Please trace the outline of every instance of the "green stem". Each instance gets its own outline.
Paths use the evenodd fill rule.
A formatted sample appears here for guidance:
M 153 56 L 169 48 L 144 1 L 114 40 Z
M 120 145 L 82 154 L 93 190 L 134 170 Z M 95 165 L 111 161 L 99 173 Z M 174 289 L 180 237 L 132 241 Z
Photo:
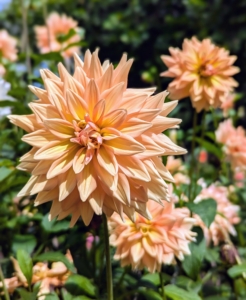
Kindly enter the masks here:
M 197 112 L 195 111 L 193 118 L 193 132 L 192 139 L 191 156 L 191 160 L 189 174 L 190 181 L 189 190 L 189 201 L 190 201 L 194 200 L 191 198 L 192 188 L 192 184 L 193 182 L 192 177 L 192 173 L 194 168 L 195 154 L 195 141 L 196 135 L 197 117 Z
M 3 286 L 3 290 L 5 298 L 5 300 L 10 300 L 10 297 L 6 286 L 4 280 L 4 278 L 1 266 L 0 264 L 0 281 L 2 282 Z
M 109 236 L 108 229 L 107 218 L 105 214 L 104 213 L 103 218 L 104 232 L 105 250 L 106 262 L 107 280 L 107 299 L 109 300 L 113 300 L 113 288 L 112 275 L 112 271 L 110 253 Z
M 123 281 L 126 273 L 127 273 L 127 268 L 124 268 L 124 271 L 123 271 L 119 280 L 115 288 L 115 290 L 116 290 L 120 289 Z
M 161 295 L 163 300 L 166 300 L 165 289 L 164 288 L 164 284 L 163 275 L 161 271 L 159 273 L 160 280 L 161 290 Z

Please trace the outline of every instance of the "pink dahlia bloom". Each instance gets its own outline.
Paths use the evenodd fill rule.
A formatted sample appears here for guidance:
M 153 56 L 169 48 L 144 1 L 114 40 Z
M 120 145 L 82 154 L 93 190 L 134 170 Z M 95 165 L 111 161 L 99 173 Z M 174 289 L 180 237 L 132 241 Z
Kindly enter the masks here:
M 41 74 L 44 81 L 45 89 L 30 87 L 31 91 L 40 99 L 29 104 L 34 114 L 21 116 L 15 115 L 9 116 L 11 122 L 29 132 L 22 140 L 34 147 L 22 157 L 19 169 L 31 172 L 32 176 L 18 196 L 38 194 L 34 204 L 38 205 L 49 201 L 53 201 L 50 213 L 50 218 L 62 219 L 72 214 L 71 227 L 81 216 L 85 224 L 89 224 L 94 214 L 100 215 L 104 212 L 109 216 L 115 211 L 122 216 L 124 211 L 129 218 L 133 218 L 135 210 L 146 217 L 150 217 L 146 207 L 148 199 L 154 200 L 161 203 L 161 199 L 169 199 L 168 188 L 165 180 L 173 181 L 172 177 L 158 156 L 167 155 L 176 155 L 186 153 L 184 149 L 176 145 L 162 132 L 180 122 L 180 120 L 167 117 L 168 113 L 176 106 L 177 102 L 165 103 L 166 91 L 152 96 L 156 88 L 142 89 L 133 89 L 127 88 L 127 80 L 132 61 L 124 54 L 120 62 L 116 68 L 107 61 L 101 65 L 97 51 L 92 54 L 87 51 L 83 62 L 75 55 L 75 71 L 73 76 L 69 74 L 62 64 L 59 64 L 59 77 L 48 70 L 42 70 Z
M 228 111 L 234 107 L 234 105 L 236 94 L 234 93 L 229 93 L 226 98 L 224 102 L 222 103 L 220 107 L 223 111 L 224 118 L 225 117 L 229 116 L 228 115 Z
M 240 126 L 236 128 L 233 126 L 231 118 L 220 123 L 218 128 L 216 132 L 215 131 L 216 136 L 216 140 L 224 145 L 223 149 L 227 159 L 231 164 L 232 169 L 241 169 L 246 170 L 246 139 L 245 130 Z
M 188 209 L 184 208 L 175 208 L 173 203 L 163 202 L 164 207 L 153 201 L 149 201 L 148 206 L 149 210 L 152 215 L 152 220 L 148 220 L 137 213 L 135 222 L 132 222 L 127 216 L 124 223 L 118 214 L 114 214 L 109 218 L 110 240 L 110 244 L 116 248 L 116 252 L 114 258 L 121 261 L 121 266 L 130 265 L 135 269 L 142 269 L 145 267 L 151 272 L 160 271 L 161 265 L 163 264 L 175 264 L 175 257 L 181 260 L 184 258 L 184 255 L 189 255 L 190 251 L 188 245 L 190 241 L 195 241 L 195 233 L 190 230 L 195 222 L 195 219 L 189 217 L 190 214 Z
M 17 59 L 17 47 L 16 49 L 17 44 L 17 40 L 11 36 L 10 36 L 6 30 L 0 30 L 0 50 L 1 56 L 9 60 L 10 61 L 16 61 Z M 0 70 L 2 75 L 3 72 L 4 73 L 5 70 L 3 66 L 2 65 Z
M 74 29 L 77 33 L 79 29 L 76 21 L 68 17 L 64 14 L 60 16 L 58 13 L 55 12 L 50 14 L 46 21 L 46 26 L 36 26 L 35 29 L 37 41 L 38 48 L 40 48 L 41 53 L 47 53 L 53 51 L 61 51 L 61 54 L 65 57 L 71 57 L 75 53 L 79 53 L 79 46 L 72 46 L 66 49 L 70 44 L 76 43 L 80 41 L 80 37 L 78 33 L 75 34 L 64 42 L 59 41 L 59 37 L 67 35 L 71 29 Z
M 215 246 L 219 244 L 219 242 L 227 241 L 227 236 L 230 234 L 235 236 L 237 234 L 234 225 L 239 223 L 240 221 L 238 214 L 240 207 L 237 205 L 232 204 L 228 198 L 229 195 L 228 188 L 221 186 L 212 185 L 207 188 L 203 189 L 194 202 L 199 202 L 205 199 L 210 198 L 214 199 L 217 203 L 217 213 L 214 220 L 208 229 L 206 226 L 198 215 L 193 216 L 197 219 L 197 224 L 202 227 L 208 246 L 212 240 Z
M 236 56 L 229 56 L 229 52 L 223 48 L 218 47 L 213 44 L 210 39 L 206 39 L 199 41 L 195 36 L 190 40 L 186 39 L 184 40 L 182 50 L 175 48 L 169 48 L 171 56 L 163 55 L 160 57 L 169 69 L 160 75 L 162 76 L 175 78 L 169 85 L 168 89 L 171 99 L 181 99 L 187 97 L 191 98 L 193 107 L 199 112 L 203 109 L 209 109 L 209 107 L 219 107 L 226 99 L 229 92 L 233 90 L 238 84 L 231 76 L 239 72 L 239 68 L 231 65 L 236 61 Z

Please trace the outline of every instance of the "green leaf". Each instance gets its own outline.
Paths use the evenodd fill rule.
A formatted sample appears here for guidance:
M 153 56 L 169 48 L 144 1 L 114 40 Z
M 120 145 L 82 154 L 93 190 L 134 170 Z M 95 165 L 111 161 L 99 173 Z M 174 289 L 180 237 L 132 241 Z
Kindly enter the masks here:
M 1 182 L 5 179 L 13 172 L 14 172 L 14 169 L 7 168 L 3 166 L 1 167 L 0 168 L 0 182 Z
M 196 293 L 189 291 L 189 292 L 174 285 L 171 285 L 171 284 L 164 287 L 165 291 L 165 295 L 172 299 L 173 300 L 202 300 Z
M 203 241 L 198 245 L 194 244 L 196 243 L 191 243 L 189 246 L 191 253 L 191 255 L 185 257 L 185 258 L 182 263 L 182 266 L 187 275 L 193 279 L 196 280 L 200 270 L 202 262 L 203 259 L 206 251 L 206 242 L 204 238 Z
M 95 297 L 96 295 L 96 288 L 91 282 L 89 279 L 83 276 L 77 274 L 74 274 L 70 275 L 65 284 L 65 288 L 69 291 L 68 292 L 76 296 L 79 295 L 83 294 L 87 294 L 89 296 Z
M 33 265 L 32 260 L 29 254 L 24 250 L 23 249 L 19 249 L 17 252 L 17 258 L 20 268 L 27 280 L 29 287 L 31 286 L 32 278 L 32 271 Z
M 187 203 L 187 207 L 194 213 L 199 215 L 207 227 L 209 227 L 214 220 L 217 210 L 217 203 L 214 199 L 210 198 L 206 199 L 204 199 L 198 203 Z
M 196 140 L 198 143 L 210 153 L 215 155 L 216 156 L 220 159 L 222 156 L 222 150 L 219 148 L 220 147 L 210 142 L 197 137 Z
M 32 292 L 30 292 L 23 288 L 18 288 L 16 289 L 19 294 L 21 298 L 19 299 L 24 300 L 24 299 L 27 300 L 36 300 L 37 298 L 37 294 Z
M 59 232 L 65 230 L 67 230 L 69 227 L 69 221 L 64 220 L 58 221 L 54 220 L 50 221 L 49 222 L 48 215 L 47 213 L 43 218 L 41 224 L 45 231 L 48 232 Z
M 68 260 L 66 256 L 59 252 L 46 252 L 34 257 L 33 260 L 37 261 L 41 261 L 58 262 L 63 262 L 66 267 L 72 272 L 75 272 L 75 269 L 73 264 Z
M 23 249 L 24 250 L 29 254 L 31 254 L 36 246 L 37 242 L 36 238 L 32 235 L 23 235 L 15 234 L 14 237 L 13 241 L 12 250 L 16 253 L 19 249 Z
M 240 265 L 236 265 L 234 266 L 227 270 L 229 271 L 227 271 L 228 275 L 232 278 L 235 278 L 242 275 L 242 273 L 244 273 L 245 272 L 246 274 L 246 263 L 244 263 Z
M 57 40 L 61 43 L 62 43 L 68 40 L 77 33 L 76 32 L 72 27 L 67 34 L 61 34 L 57 36 Z
M 150 273 L 148 274 L 144 274 L 146 275 L 142 276 L 141 280 L 149 281 L 150 282 L 157 286 L 160 285 L 160 277 L 158 273 Z
M 56 293 L 54 292 L 52 293 L 50 293 L 45 296 L 45 300 L 59 300 L 60 299 Z
M 144 296 L 144 299 L 149 300 L 162 300 L 162 298 L 159 293 L 150 289 L 142 288 L 140 288 L 139 291 L 140 294 Z

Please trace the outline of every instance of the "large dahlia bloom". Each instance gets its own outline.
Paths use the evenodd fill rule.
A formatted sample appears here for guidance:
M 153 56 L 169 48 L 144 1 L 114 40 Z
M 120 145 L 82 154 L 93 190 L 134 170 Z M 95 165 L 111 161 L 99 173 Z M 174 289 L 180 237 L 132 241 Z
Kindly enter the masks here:
M 38 48 L 41 50 L 41 53 L 47 53 L 53 51 L 61 51 L 61 54 L 65 57 L 71 57 L 74 52 L 79 53 L 79 46 L 72 46 L 68 48 L 67 47 L 72 44 L 80 41 L 80 37 L 78 33 L 75 34 L 69 38 L 65 41 L 58 40 L 59 38 L 68 34 L 71 29 L 74 29 L 77 33 L 79 29 L 76 21 L 68 17 L 64 14 L 60 16 L 58 13 L 55 12 L 50 14 L 46 21 L 46 26 L 35 26 L 35 30 L 37 41 Z
M 133 269 L 142 269 L 145 267 L 151 272 L 160 271 L 161 265 L 164 264 L 175 264 L 175 257 L 183 261 L 184 255 L 189 255 L 190 251 L 188 246 L 189 242 L 195 240 L 195 233 L 190 230 L 195 222 L 195 219 L 189 217 L 190 214 L 188 208 L 175 208 L 173 202 L 163 202 L 164 207 L 153 201 L 148 201 L 148 207 L 153 217 L 151 222 L 137 213 L 135 223 L 126 217 L 125 223 L 115 212 L 109 219 L 110 241 L 111 245 L 117 248 L 114 257 L 116 260 L 120 260 L 122 266 L 128 265 L 132 265 Z
M 40 204 L 53 200 L 50 215 L 51 219 L 57 216 L 60 220 L 72 213 L 71 227 L 81 215 L 85 224 L 89 224 L 94 213 L 100 215 L 103 211 L 109 216 L 115 211 L 123 216 L 123 211 L 132 219 L 135 210 L 149 218 L 146 206 L 147 199 L 151 199 L 161 203 L 161 199 L 168 199 L 168 189 L 165 180 L 173 181 L 172 177 L 158 156 L 186 153 L 184 149 L 177 146 L 161 132 L 180 123 L 179 119 L 168 118 L 167 114 L 176 106 L 177 102 L 163 104 L 166 92 L 151 96 L 156 88 L 144 89 L 127 89 L 127 82 L 128 74 L 133 60 L 127 60 L 125 53 L 116 69 L 107 61 L 101 66 L 97 51 L 92 54 L 87 50 L 84 63 L 75 55 L 75 71 L 73 77 L 68 73 L 62 64 L 58 66 L 60 78 L 47 70 L 42 70 L 41 74 L 44 81 L 45 90 L 34 87 L 29 88 L 40 99 L 29 104 L 34 114 L 21 116 L 15 115 L 9 116 L 11 122 L 30 132 L 22 138 L 33 147 L 30 152 L 23 156 L 18 168 L 33 173 L 30 179 L 18 196 L 38 194 L 35 203 Z
M 230 234 L 235 236 L 237 233 L 233 225 L 240 223 L 240 219 L 238 215 L 240 208 L 238 205 L 235 205 L 228 200 L 229 195 L 228 188 L 221 186 L 217 186 L 213 184 L 213 185 L 203 189 L 197 197 L 195 201 L 196 203 L 204 200 L 205 199 L 210 198 L 214 199 L 217 203 L 217 213 L 214 220 L 208 229 L 206 226 L 198 215 L 193 216 L 197 221 L 197 225 L 201 226 L 204 232 L 205 237 L 208 245 L 209 245 L 211 241 L 217 246 L 220 242 L 227 241 L 229 233 Z
M 239 68 L 231 65 L 236 61 L 236 56 L 229 56 L 229 52 L 223 48 L 218 47 L 213 44 L 210 39 L 205 39 L 201 41 L 194 37 L 190 40 L 186 39 L 184 40 L 182 50 L 170 47 L 169 50 L 172 56 L 162 55 L 161 58 L 168 69 L 160 75 L 162 76 L 175 78 L 169 85 L 168 89 L 171 99 L 181 99 L 187 97 L 191 98 L 193 107 L 199 112 L 203 109 L 207 109 L 210 107 L 219 107 L 226 99 L 229 92 L 239 84 L 230 76 L 232 76 L 239 72 Z
M 231 164 L 232 169 L 234 170 L 239 169 L 246 170 L 246 139 L 245 130 L 240 126 L 236 128 L 233 126 L 231 118 L 220 123 L 218 128 L 216 132 L 215 131 L 216 137 L 216 139 L 218 142 L 223 144 L 223 150 L 226 156 L 226 158 Z

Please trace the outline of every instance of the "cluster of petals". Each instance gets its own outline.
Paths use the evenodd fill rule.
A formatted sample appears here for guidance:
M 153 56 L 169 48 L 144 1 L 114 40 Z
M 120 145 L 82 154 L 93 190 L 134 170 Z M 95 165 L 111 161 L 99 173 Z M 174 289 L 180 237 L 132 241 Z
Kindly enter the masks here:
M 186 170 L 185 169 L 181 159 L 180 158 L 176 158 L 173 156 L 168 156 L 166 166 L 167 170 L 170 172 L 173 177 L 175 185 L 188 184 L 189 184 L 190 180 L 188 176 L 185 173 Z
M 236 98 L 236 94 L 234 93 L 229 93 L 226 98 L 224 102 L 222 103 L 220 108 L 224 111 L 223 112 L 224 117 L 227 117 L 228 115 L 229 110 L 232 109 L 233 109 L 235 100 Z
M 69 45 L 76 43 L 80 41 L 80 37 L 78 33 L 79 28 L 76 21 L 69 17 L 68 18 L 65 14 L 61 15 L 55 12 L 50 14 L 46 21 L 46 26 L 36 26 L 35 29 L 36 37 L 37 41 L 37 45 L 41 52 L 42 53 L 48 53 L 52 51 L 60 51 L 64 57 L 71 57 L 75 53 L 79 53 L 79 46 L 73 46 L 69 47 Z M 69 38 L 64 41 L 59 41 L 59 37 L 67 35 L 72 28 L 76 33 Z
M 62 262 L 56 262 L 52 263 L 51 267 L 49 268 L 47 263 L 39 262 L 34 265 L 32 270 L 33 274 L 31 283 L 34 284 L 40 282 L 38 297 L 39 300 L 43 300 L 46 298 L 45 294 L 51 293 L 54 289 L 54 288 L 62 286 L 65 282 L 71 273 L 67 268 Z M 11 260 L 12 260 L 15 272 L 13 277 L 4 279 L 4 283 L 9 293 L 13 293 L 18 287 L 22 286 L 27 287 L 27 282 L 26 278 L 22 272 L 19 265 L 18 261 L 12 257 Z M 72 256 L 68 250 L 66 256 L 72 263 Z
M 232 121 L 231 119 L 227 119 L 219 124 L 219 126 L 216 132 L 216 141 L 223 144 L 223 150 L 225 154 L 227 159 L 231 164 L 232 169 L 235 170 L 237 169 L 246 170 L 246 137 L 245 130 L 240 126 L 236 128 L 233 126 Z
M 208 187 L 203 189 L 199 195 L 198 195 L 195 201 L 197 203 L 201 201 L 207 201 L 204 199 L 213 198 L 217 203 L 217 213 L 214 220 L 208 229 L 206 226 L 198 215 L 194 215 L 194 217 L 197 221 L 197 225 L 201 226 L 204 232 L 204 233 L 208 246 L 212 240 L 214 245 L 218 245 L 220 241 L 221 242 L 226 242 L 228 239 L 228 235 L 230 234 L 235 236 L 237 233 L 235 229 L 234 225 L 239 223 L 240 221 L 239 215 L 238 215 L 240 208 L 238 205 L 235 205 L 228 200 L 229 194 L 228 188 L 223 186 L 217 186 L 213 184 Z
M 0 30 L 0 51 L 1 57 L 6 59 L 10 61 L 16 61 L 17 59 L 17 47 L 16 49 L 17 44 L 17 40 L 11 36 L 9 34 L 6 30 Z M 5 69 L 3 65 L 0 65 L 0 76 L 2 76 L 4 75 L 6 70 Z
M 195 233 L 191 229 L 196 220 L 189 217 L 190 215 L 188 208 L 175 208 L 173 201 L 169 202 L 163 201 L 163 207 L 154 201 L 148 201 L 148 208 L 153 218 L 149 220 L 136 213 L 136 219 L 133 223 L 127 216 L 125 222 L 115 213 L 110 217 L 108 222 L 110 233 L 110 244 L 117 248 L 113 259 L 120 260 L 122 266 L 131 265 L 133 269 L 142 269 L 145 267 L 151 272 L 160 271 L 161 264 L 176 264 L 176 258 L 183 261 L 184 255 L 189 255 L 190 251 L 188 246 L 191 241 L 195 241 Z
M 193 107 L 199 112 L 204 109 L 207 109 L 211 107 L 219 107 L 225 101 L 227 96 L 238 84 L 232 77 L 234 75 L 239 72 L 239 68 L 232 66 L 236 59 L 236 56 L 230 56 L 228 51 L 213 44 L 210 39 L 206 39 L 199 41 L 195 36 L 191 40 L 185 39 L 183 43 L 182 49 L 169 47 L 169 49 L 171 56 L 166 55 L 162 55 L 161 58 L 164 63 L 169 69 L 160 75 L 162 76 L 175 78 L 169 85 L 168 89 L 171 99 L 181 99 L 187 97 L 191 98 Z
M 34 202 L 38 205 L 53 200 L 50 212 L 50 218 L 62 219 L 71 214 L 71 227 L 81 216 L 85 224 L 89 224 L 93 216 L 94 212 L 99 215 L 104 212 L 109 216 L 116 210 L 122 217 L 124 212 L 132 219 L 136 210 L 146 217 L 150 217 L 146 205 L 148 198 L 160 203 L 164 200 L 168 200 L 168 187 L 165 180 L 173 181 L 172 177 L 158 156 L 175 155 L 186 153 L 184 149 L 176 145 L 162 132 L 180 123 L 180 119 L 168 118 L 167 114 L 176 106 L 177 102 L 163 103 L 168 92 L 163 92 L 152 96 L 156 88 L 143 89 L 127 88 L 127 80 L 132 61 L 124 54 L 116 69 L 107 61 L 101 65 L 97 50 L 92 54 L 88 49 L 83 62 L 75 54 L 75 71 L 72 77 L 61 63 L 58 67 L 60 78 L 48 70 L 42 70 L 41 74 L 44 81 L 45 89 L 30 86 L 31 91 L 40 99 L 29 104 L 34 114 L 21 116 L 17 115 L 9 116 L 11 122 L 29 132 L 22 140 L 34 147 L 21 158 L 19 169 L 33 173 L 30 179 L 18 196 L 39 194 Z

